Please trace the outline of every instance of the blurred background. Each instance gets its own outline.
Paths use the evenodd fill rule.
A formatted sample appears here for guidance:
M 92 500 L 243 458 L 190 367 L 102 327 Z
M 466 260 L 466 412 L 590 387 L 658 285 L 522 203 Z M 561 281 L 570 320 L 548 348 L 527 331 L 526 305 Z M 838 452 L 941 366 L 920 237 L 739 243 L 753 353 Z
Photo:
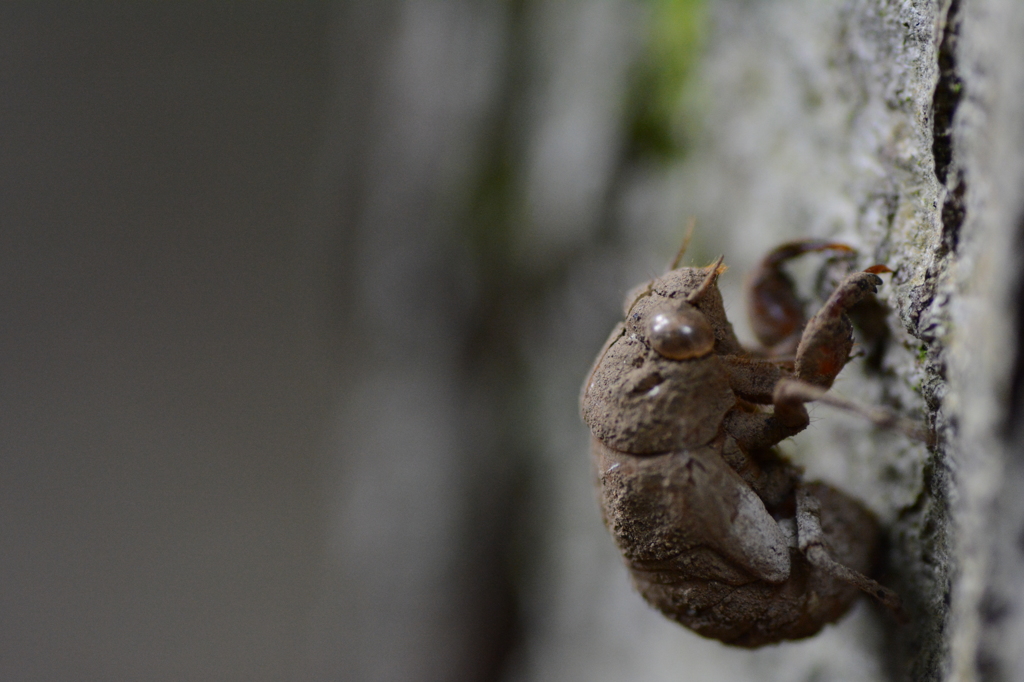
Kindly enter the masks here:
M 625 290 L 665 269 L 692 214 L 700 224 L 688 262 L 702 264 L 725 252 L 741 273 L 778 235 L 731 232 L 730 186 L 686 160 L 708 146 L 709 76 L 698 67 L 712 31 L 703 0 L 467 0 L 380 2 L 354 0 L 336 3 L 8 3 L 0 6 L 0 378 L 0 534 L 0 678 L 7 680 L 526 680 L 743 679 L 780 651 L 734 652 L 664 621 L 632 594 L 615 548 L 601 526 L 576 399 L 585 372 L 617 316 Z M 878 636 L 860 605 L 852 618 L 808 647 L 872 678 L 875 663 L 848 641 L 874 647 Z M 725 24 L 747 10 L 745 2 L 724 2 L 716 15 Z M 731 311 L 741 311 L 738 276 L 724 284 Z M 808 227 L 795 206 L 794 233 Z

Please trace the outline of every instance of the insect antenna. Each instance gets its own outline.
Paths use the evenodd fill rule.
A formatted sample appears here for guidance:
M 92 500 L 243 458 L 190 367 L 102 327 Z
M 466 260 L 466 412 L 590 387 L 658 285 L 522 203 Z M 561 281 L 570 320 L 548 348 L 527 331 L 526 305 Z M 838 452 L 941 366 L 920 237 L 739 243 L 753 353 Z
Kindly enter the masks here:
M 696 224 L 696 217 L 690 216 L 687 222 L 686 232 L 681 246 L 671 263 L 668 269 L 670 271 L 679 268 L 682 260 L 688 248 L 694 232 Z

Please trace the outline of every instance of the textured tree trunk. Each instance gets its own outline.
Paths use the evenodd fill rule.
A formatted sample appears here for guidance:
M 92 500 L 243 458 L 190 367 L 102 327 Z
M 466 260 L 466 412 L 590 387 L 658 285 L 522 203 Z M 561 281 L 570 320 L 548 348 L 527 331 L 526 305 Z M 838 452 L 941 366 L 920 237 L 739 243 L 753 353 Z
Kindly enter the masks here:
M 584 655 L 588 672 L 611 669 L 645 679 L 903 679 L 926 680 L 1023 679 L 1020 640 L 1024 627 L 1021 593 L 1024 507 L 1016 493 L 1021 484 L 1020 367 L 1022 133 L 1024 129 L 1024 5 L 996 0 L 924 2 L 853 1 L 828 3 L 795 1 L 766 3 L 720 2 L 712 5 L 712 32 L 696 98 L 705 112 L 691 152 L 655 195 L 668 206 L 658 236 L 621 232 L 622 238 L 668 244 L 677 239 L 683 214 L 697 215 L 699 258 L 723 252 L 734 271 L 721 278 L 735 321 L 742 316 L 741 276 L 772 244 L 805 236 L 836 238 L 857 247 L 861 267 L 880 262 L 894 270 L 880 296 L 886 307 L 887 337 L 868 336 L 863 359 L 850 363 L 834 389 L 843 396 L 883 405 L 925 422 L 938 438 L 931 448 L 874 428 L 818 407 L 813 426 L 786 448 L 811 476 L 824 478 L 862 499 L 884 523 L 888 540 L 883 580 L 904 595 L 912 622 L 900 627 L 867 603 L 813 640 L 757 652 L 740 652 L 689 637 L 640 615 L 628 598 L 607 594 L 601 624 L 617 619 L 617 626 L 589 626 L 605 656 Z M 625 592 L 624 581 L 599 589 Z
M 712 34 L 702 76 L 705 116 L 695 148 L 672 178 L 676 205 L 697 216 L 703 258 L 721 251 L 737 273 L 722 278 L 736 318 L 741 314 L 740 276 L 774 243 L 805 236 L 836 238 L 857 247 L 861 267 L 882 262 L 894 271 L 880 295 L 888 310 L 888 338 L 865 341 L 865 357 L 847 367 L 834 389 L 841 395 L 891 408 L 926 422 L 938 438 L 931 448 L 818 408 L 811 429 L 788 447 L 811 477 L 823 477 L 864 500 L 888 529 L 885 581 L 904 595 L 912 619 L 901 627 L 867 604 L 811 641 L 758 652 L 736 652 L 630 621 L 608 640 L 640 669 L 638 678 L 667 679 L 700 666 L 704 678 L 757 679 L 1023 679 L 1024 663 L 1019 645 L 1024 627 L 1021 592 L 1024 508 L 1017 493 L 1021 485 L 1020 368 L 1022 134 L 1024 130 L 1024 5 L 996 0 L 933 2 L 850 1 L 829 3 L 796 1 L 766 3 L 721 2 L 713 4 Z

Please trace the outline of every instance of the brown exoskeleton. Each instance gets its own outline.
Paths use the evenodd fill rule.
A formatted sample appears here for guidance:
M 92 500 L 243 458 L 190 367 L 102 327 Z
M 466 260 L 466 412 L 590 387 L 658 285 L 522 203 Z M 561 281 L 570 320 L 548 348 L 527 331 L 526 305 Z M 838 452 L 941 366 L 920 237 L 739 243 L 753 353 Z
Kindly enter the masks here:
M 634 583 L 644 598 L 670 618 L 704 635 L 744 648 L 811 636 L 846 613 L 861 590 L 873 596 L 903 619 L 899 596 L 866 576 L 873 567 L 879 530 L 871 514 L 860 503 L 825 483 L 803 481 L 801 471 L 782 457 L 773 446 L 809 425 L 804 403 L 817 399 L 857 411 L 880 424 L 895 425 L 890 414 L 853 405 L 826 392 L 850 357 L 853 341 L 848 308 L 876 292 L 884 265 L 847 275 L 818 313 L 806 322 L 792 282 L 780 268 L 784 261 L 811 251 L 852 251 L 845 245 L 816 240 L 784 244 L 766 256 L 750 285 L 754 332 L 773 353 L 752 354 L 741 347 L 725 314 L 717 284 L 722 258 L 706 268 L 679 267 L 641 287 L 627 302 L 625 320 L 616 327 L 602 349 L 583 388 L 580 411 L 590 429 L 604 518 L 625 558 Z

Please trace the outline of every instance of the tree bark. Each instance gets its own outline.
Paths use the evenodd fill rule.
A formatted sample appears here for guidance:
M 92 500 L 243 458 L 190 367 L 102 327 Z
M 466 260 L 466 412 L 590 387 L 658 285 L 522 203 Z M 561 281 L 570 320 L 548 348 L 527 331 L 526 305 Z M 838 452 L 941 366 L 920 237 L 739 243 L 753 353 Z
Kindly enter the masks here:
M 888 337 L 866 337 L 863 358 L 847 366 L 834 389 L 843 396 L 888 407 L 926 423 L 938 439 L 930 448 L 818 407 L 811 430 L 795 438 L 789 453 L 814 477 L 822 477 L 865 501 L 885 525 L 888 540 L 883 580 L 904 596 L 912 622 L 900 627 L 867 604 L 813 640 L 758 652 L 738 652 L 669 633 L 654 623 L 621 628 L 607 644 L 630 658 L 640 679 L 664 679 L 698 665 L 704 677 L 739 679 L 862 679 L 965 680 L 1024 679 L 1020 639 L 1024 626 L 1023 597 L 1024 506 L 1018 494 L 1022 472 L 1020 329 L 1024 104 L 1024 6 L 1004 0 L 793 2 L 713 4 L 712 33 L 697 96 L 705 113 L 693 150 L 672 173 L 671 189 L 659 196 L 678 210 L 662 223 L 661 244 L 675 240 L 683 212 L 697 215 L 696 253 L 706 261 L 721 251 L 735 271 L 721 278 L 734 320 L 739 317 L 741 276 L 775 243 L 801 237 L 829 237 L 857 247 L 860 268 L 879 262 L 894 270 L 881 294 Z M 624 619 L 625 601 L 609 597 L 608 609 Z

